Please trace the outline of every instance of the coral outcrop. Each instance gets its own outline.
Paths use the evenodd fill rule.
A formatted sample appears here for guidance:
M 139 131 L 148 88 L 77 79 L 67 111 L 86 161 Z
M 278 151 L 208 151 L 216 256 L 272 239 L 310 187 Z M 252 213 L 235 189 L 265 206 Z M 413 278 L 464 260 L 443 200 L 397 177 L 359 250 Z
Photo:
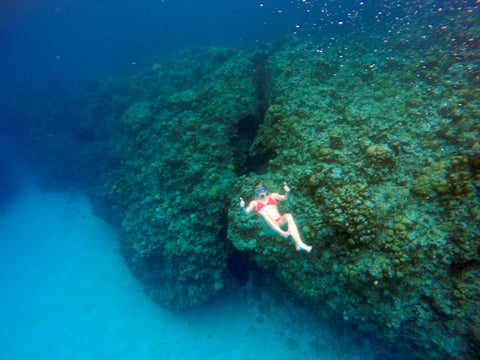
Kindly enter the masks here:
M 245 144 L 238 140 L 244 119 L 255 119 L 260 106 L 256 93 L 251 63 L 242 53 L 227 49 L 213 48 L 186 52 L 159 63 L 164 71 L 156 69 L 100 84 L 98 89 L 91 93 L 87 102 L 87 115 L 96 118 L 95 130 L 105 157 L 117 159 L 117 163 L 101 175 L 92 194 L 95 212 L 121 226 L 122 251 L 132 269 L 146 285 L 146 290 L 153 298 L 175 310 L 184 310 L 217 296 L 233 284 L 227 269 L 228 259 L 235 250 L 225 236 L 230 189 L 236 182 L 235 170 L 246 161 L 239 157 Z M 110 102 L 110 108 L 117 110 L 99 115 L 95 105 Z M 128 87 L 125 97 L 112 98 L 109 94 L 118 93 Z

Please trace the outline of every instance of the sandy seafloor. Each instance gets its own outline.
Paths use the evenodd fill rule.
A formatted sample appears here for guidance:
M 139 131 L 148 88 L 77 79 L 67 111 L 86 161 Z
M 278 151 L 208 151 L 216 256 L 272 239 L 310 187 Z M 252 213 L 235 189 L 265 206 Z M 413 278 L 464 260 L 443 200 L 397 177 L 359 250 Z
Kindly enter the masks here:
M 117 230 L 94 216 L 85 195 L 74 191 L 46 194 L 33 184 L 25 188 L 0 218 L 0 359 L 243 359 L 351 359 L 372 359 L 379 354 L 382 359 L 386 350 L 378 347 L 375 341 L 351 331 L 334 331 L 301 308 L 286 301 L 275 299 L 267 290 L 248 284 L 213 304 L 181 314 L 174 314 L 151 301 L 126 266 L 118 251 Z

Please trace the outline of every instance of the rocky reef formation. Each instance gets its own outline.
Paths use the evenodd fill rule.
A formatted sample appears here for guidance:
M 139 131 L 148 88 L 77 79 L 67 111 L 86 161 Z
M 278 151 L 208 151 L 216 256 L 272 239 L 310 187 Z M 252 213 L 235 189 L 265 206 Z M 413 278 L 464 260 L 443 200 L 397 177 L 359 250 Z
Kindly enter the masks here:
M 480 166 L 479 124 L 480 48 L 470 17 L 454 26 L 422 25 L 385 38 L 300 39 L 286 38 L 245 51 L 219 48 L 194 49 L 157 59 L 152 67 L 134 74 L 91 82 L 75 121 L 51 135 L 43 126 L 28 126 L 28 149 L 43 148 L 53 175 L 64 169 L 89 183 L 90 195 L 96 214 L 121 227 L 122 254 L 151 297 L 177 312 L 213 299 L 235 285 L 235 271 L 240 259 L 247 259 L 276 279 L 290 298 L 295 298 L 323 318 L 347 322 L 427 359 L 459 358 L 475 359 L 480 350 L 480 308 L 479 304 L 480 248 L 479 212 Z M 257 218 L 241 216 L 238 198 L 252 199 L 254 184 L 260 181 L 279 193 L 285 180 L 292 189 L 292 196 L 280 209 L 293 214 L 305 242 L 314 246 L 313 253 L 296 252 L 292 244 L 279 237 L 263 236 Z
M 92 194 L 94 208 L 97 213 L 122 227 L 122 252 L 133 270 L 146 285 L 146 291 L 156 300 L 174 310 L 180 311 L 210 300 L 233 284 L 228 268 L 229 258 L 235 249 L 226 237 L 227 221 L 227 209 L 230 202 L 230 191 L 237 178 L 236 173 L 248 162 L 244 155 L 256 133 L 257 120 L 263 117 L 256 84 L 256 76 L 250 60 L 243 53 L 227 49 L 214 48 L 189 50 L 158 62 L 152 68 L 131 76 L 98 84 L 86 103 L 86 115 L 95 120 L 95 130 L 105 157 L 117 161 L 100 176 Z
M 432 84 L 421 76 L 425 54 L 419 53 L 409 57 L 390 48 L 381 51 L 355 46 L 348 46 L 342 41 L 319 53 L 319 44 L 288 42 L 270 48 L 268 72 L 272 74 L 268 97 L 271 103 L 252 150 L 261 154 L 265 151 L 277 153 L 269 163 L 270 172 L 261 176 L 251 174 L 240 178 L 236 185 L 236 193 L 249 194 L 257 181 L 272 185 L 274 191 L 282 192 L 282 182 L 286 180 L 293 189 L 293 197 L 282 209 L 294 214 L 305 242 L 314 246 L 313 254 L 293 253 L 291 244 L 272 237 L 259 237 L 254 221 L 240 217 L 235 198 L 229 214 L 229 236 L 236 248 L 249 253 L 256 263 L 272 274 L 297 299 L 327 318 L 339 318 L 407 347 L 416 344 L 419 355 L 426 358 L 472 357 L 479 348 L 479 309 L 476 297 L 480 289 L 476 280 L 480 274 L 479 186 L 478 99 L 462 97 L 463 92 L 477 92 L 478 78 L 466 76 L 450 82 L 453 70 L 463 66 L 463 59 L 445 58 L 440 63 L 447 70 Z M 446 103 L 457 104 L 454 111 L 444 109 Z

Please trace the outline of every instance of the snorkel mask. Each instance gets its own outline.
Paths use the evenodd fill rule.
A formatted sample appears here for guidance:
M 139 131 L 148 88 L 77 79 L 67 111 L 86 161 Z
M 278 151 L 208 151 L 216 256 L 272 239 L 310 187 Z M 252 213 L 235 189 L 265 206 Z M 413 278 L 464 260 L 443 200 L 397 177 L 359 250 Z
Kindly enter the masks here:
M 268 189 L 267 187 L 263 185 L 260 185 L 255 188 L 255 194 L 260 197 L 262 198 L 268 193 Z

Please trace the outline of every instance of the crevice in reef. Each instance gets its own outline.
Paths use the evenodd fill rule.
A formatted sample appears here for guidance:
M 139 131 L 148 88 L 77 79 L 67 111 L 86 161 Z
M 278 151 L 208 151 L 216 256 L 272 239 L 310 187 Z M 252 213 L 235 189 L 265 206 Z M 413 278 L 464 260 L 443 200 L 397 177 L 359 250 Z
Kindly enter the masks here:
M 275 155 L 268 153 L 260 155 L 251 153 L 251 147 L 258 133 L 260 127 L 264 121 L 266 112 L 269 106 L 266 94 L 268 75 L 265 66 L 267 54 L 263 52 L 257 52 L 252 58 L 252 64 L 254 67 L 254 83 L 257 100 L 257 105 L 255 113 L 247 115 L 238 121 L 237 126 L 230 140 L 230 146 L 234 156 L 236 174 L 240 176 L 251 172 L 259 174 L 265 173 L 268 169 L 268 161 Z
M 250 271 L 253 265 L 249 258 L 249 256 L 246 252 L 242 252 L 234 249 L 232 253 L 227 260 L 227 268 L 230 275 L 232 277 L 237 281 L 239 285 L 245 285 L 249 281 L 250 277 Z
M 269 105 L 266 94 L 267 85 L 268 77 L 268 73 L 265 66 L 267 59 L 267 54 L 263 52 L 256 52 L 252 58 L 252 62 L 254 66 L 254 82 L 255 90 L 258 101 L 257 114 L 261 115 L 262 123 Z
M 238 285 L 242 286 L 247 284 L 251 278 L 252 273 L 257 273 L 259 270 L 255 263 L 251 261 L 250 257 L 248 253 L 244 251 L 240 251 L 232 247 L 233 249 L 231 253 L 226 260 L 227 269 L 229 277 L 234 279 Z M 219 241 L 223 241 L 230 242 L 228 239 L 228 216 L 226 212 L 220 220 L 220 224 L 223 226 L 219 234 Z

